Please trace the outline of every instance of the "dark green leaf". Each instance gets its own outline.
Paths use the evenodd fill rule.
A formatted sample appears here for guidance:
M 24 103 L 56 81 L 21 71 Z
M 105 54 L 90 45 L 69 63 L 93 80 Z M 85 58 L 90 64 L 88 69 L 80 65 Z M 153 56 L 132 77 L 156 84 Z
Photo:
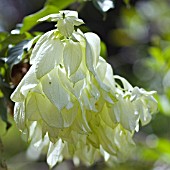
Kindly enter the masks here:
M 0 32 L 0 42 L 4 40 L 8 35 L 8 33 L 6 32 Z
M 6 125 L 6 129 L 9 129 L 11 125 L 12 124 L 8 121 L 7 114 L 7 108 L 5 100 L 5 98 L 0 98 L 0 107 L 1 105 L 0 109 L 0 113 L 1 119 L 5 122 L 7 126 Z
M 25 40 L 21 42 L 15 46 L 9 49 L 8 54 L 5 60 L 6 68 L 6 70 L 5 77 L 4 77 L 6 82 L 10 82 L 11 80 L 11 73 L 13 66 L 19 63 L 20 63 L 23 58 L 24 54 L 24 47 L 23 49 L 24 45 L 26 45 L 28 42 L 28 40 Z
M 5 74 L 5 62 L 4 58 L 0 58 L 0 74 L 3 78 Z
M 2 92 L 7 100 L 10 100 L 10 97 L 12 90 L 10 87 L 10 85 L 4 81 L 4 79 L 0 74 L 0 88 Z
M 74 0 L 64 0 L 66 1 L 60 0 L 55 1 L 57 0 L 48 0 L 46 3 L 46 5 L 50 5 L 55 6 L 60 10 L 64 9 L 65 8 L 72 3 L 76 1 Z
M 4 40 L 0 42 L 0 49 L 1 53 L 4 49 L 8 48 L 9 44 L 13 44 L 11 45 L 17 44 L 26 38 L 26 35 L 24 34 L 11 34 L 7 36 Z M 0 57 L 4 57 L 5 56 L 0 56 Z
M 21 31 L 22 33 L 29 30 L 37 24 L 37 20 L 43 17 L 52 13 L 56 13 L 60 10 L 54 6 L 51 6 L 49 5 L 43 8 L 43 9 L 36 13 L 28 16 L 24 18 L 23 24 L 23 28 L 22 26 Z
M 0 116 L 2 120 L 6 123 L 6 129 L 9 129 L 11 125 L 12 124 L 8 121 L 7 112 L 7 103 L 11 102 L 10 99 L 10 97 L 12 90 L 7 83 L 4 82 L 2 77 L 0 74 L 0 89 L 3 94 L 3 97 L 0 98 Z
M 100 44 L 101 48 L 100 55 L 104 58 L 106 59 L 107 57 L 107 49 L 106 45 L 102 40 Z
M 28 16 L 24 18 L 23 24 L 23 28 L 22 26 L 21 31 L 22 33 L 29 30 L 37 24 L 37 20 L 38 20 L 43 17 L 52 13 L 58 13 L 60 9 L 61 10 L 65 8 L 70 4 L 76 0 L 64 0 L 66 1 L 60 0 L 48 0 L 45 5 L 43 9 L 34 14 Z
M 130 4 L 130 0 L 124 0 L 124 2 L 128 7 Z
M 25 40 L 21 42 L 15 46 L 10 49 L 9 49 L 7 58 L 6 62 L 8 66 L 9 64 L 10 68 L 14 65 L 19 63 L 22 59 L 22 57 L 24 50 L 23 51 L 24 44 L 25 46 L 28 42 L 28 40 Z

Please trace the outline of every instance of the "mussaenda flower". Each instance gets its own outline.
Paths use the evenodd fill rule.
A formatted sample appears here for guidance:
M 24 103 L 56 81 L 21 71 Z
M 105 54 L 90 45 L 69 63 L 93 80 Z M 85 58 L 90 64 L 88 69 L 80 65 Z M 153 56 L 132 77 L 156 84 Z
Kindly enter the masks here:
M 33 49 L 30 59 L 31 68 L 30 69 L 10 97 L 15 103 L 14 114 L 14 118 L 19 129 L 24 133 L 28 135 L 28 139 L 31 140 L 31 144 L 37 147 L 40 151 L 44 147 L 48 147 L 47 158 L 47 163 L 52 167 L 64 159 L 68 159 L 78 160 L 87 165 L 91 165 L 103 156 L 105 161 L 115 160 L 120 161 L 125 160 L 134 145 L 133 139 L 132 139 L 134 132 L 139 130 L 139 121 L 143 126 L 150 122 L 152 114 L 156 112 L 157 108 L 157 103 L 153 96 L 155 91 L 148 92 L 143 89 L 136 87 L 132 87 L 128 81 L 117 75 L 113 75 L 113 71 L 111 67 L 100 55 L 100 39 L 96 34 L 89 32 L 84 34 L 80 29 L 75 30 L 74 27 L 84 23 L 78 17 L 77 11 L 60 11 L 60 14 L 52 14 L 41 19 L 40 21 L 49 20 L 57 22 L 57 29 L 48 32 L 41 36 Z M 117 80 L 123 84 L 119 85 Z

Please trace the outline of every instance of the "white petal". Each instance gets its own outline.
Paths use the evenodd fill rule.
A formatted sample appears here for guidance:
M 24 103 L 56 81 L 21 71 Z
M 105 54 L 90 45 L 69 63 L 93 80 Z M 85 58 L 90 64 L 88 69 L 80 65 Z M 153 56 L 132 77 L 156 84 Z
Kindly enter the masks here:
M 51 37 L 52 39 L 52 36 L 54 32 L 54 30 L 53 30 L 51 31 L 50 31 L 42 35 L 37 42 L 34 48 L 33 49 L 30 59 L 30 64 L 35 64 L 37 61 L 39 57 L 38 53 L 41 51 L 39 50 L 45 48 L 47 42 Z
M 81 43 L 70 41 L 66 43 L 63 54 L 63 60 L 65 68 L 69 76 L 76 72 L 80 65 L 82 58 L 82 52 L 80 44 Z
M 30 90 L 37 86 L 38 82 L 38 80 L 36 78 L 35 72 L 35 68 L 36 67 L 32 66 L 31 67 L 27 73 L 21 81 L 17 87 L 14 91 L 11 96 L 11 100 L 17 102 L 19 102 L 24 101 L 24 100 L 26 96 Z
M 131 131 L 135 130 L 136 127 L 138 123 L 139 116 L 140 115 L 135 112 L 135 108 L 133 104 L 129 101 L 127 101 L 124 99 L 119 99 L 119 101 L 117 101 L 114 105 L 114 111 L 117 121 L 121 123 L 124 128 Z
M 47 125 L 51 127 L 59 128 L 63 128 L 63 121 L 62 116 L 60 112 L 55 106 L 56 105 L 54 105 L 44 96 L 40 94 L 33 93 L 31 96 L 33 98 L 32 101 L 33 102 L 37 103 L 36 104 L 37 109 L 35 110 L 37 110 L 39 114 Z M 27 108 L 30 109 L 32 108 Z
M 57 68 L 53 70 L 50 73 L 43 77 L 41 83 L 42 81 L 42 88 L 45 94 L 52 103 L 60 110 L 67 106 L 68 102 L 69 104 L 70 98 L 69 93 L 62 85 L 58 76 L 58 72 Z
M 47 162 L 51 169 L 53 167 L 57 164 L 58 161 L 62 161 L 62 155 L 61 155 L 64 145 L 65 144 L 63 144 L 61 139 L 59 139 L 54 145 L 51 141 L 50 143 L 47 155 Z
M 16 102 L 14 108 L 14 119 L 17 125 L 20 130 L 24 130 L 26 126 L 25 113 L 25 109 L 24 102 Z
M 57 20 L 61 19 L 62 15 L 60 14 L 51 14 L 49 15 L 48 15 L 44 17 L 39 19 L 38 21 L 41 22 L 49 20 L 50 21 L 59 21 Z
M 74 30 L 74 26 L 72 22 L 69 22 L 71 21 L 67 18 L 63 19 L 60 19 L 57 23 L 57 27 L 59 31 L 62 35 L 68 37 L 72 35 L 70 34 L 72 34 Z
M 77 11 L 67 10 L 61 10 L 58 12 L 66 14 L 65 15 L 65 17 L 70 17 L 71 16 L 77 18 L 78 18 L 78 12 Z
M 63 52 L 64 45 L 62 43 L 59 39 L 52 39 L 48 40 L 48 43 L 47 43 L 43 45 L 42 46 L 40 50 L 37 54 L 39 58 L 37 59 L 36 68 L 36 75 L 38 79 L 40 78 L 49 72 L 58 65 L 62 62 Z M 45 47 L 43 46 L 45 45 Z
M 94 68 L 95 68 L 98 62 L 99 57 L 100 53 L 100 39 L 96 34 L 92 33 L 86 33 L 84 34 L 86 41 L 87 45 L 86 47 L 87 51 L 86 49 L 86 55 L 87 65 L 90 66 L 92 64 Z
M 125 90 L 130 91 L 131 90 L 132 92 L 133 88 L 132 85 L 124 78 L 120 76 L 116 75 L 114 75 L 114 78 L 120 80 L 122 82 L 124 89 Z

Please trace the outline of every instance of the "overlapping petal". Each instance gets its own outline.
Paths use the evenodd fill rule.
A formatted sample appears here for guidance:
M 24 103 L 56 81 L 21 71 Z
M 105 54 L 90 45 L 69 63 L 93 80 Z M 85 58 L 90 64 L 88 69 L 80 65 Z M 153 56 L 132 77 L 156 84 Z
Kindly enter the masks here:
M 48 147 L 47 160 L 48 164 L 52 167 L 58 162 L 65 158 L 68 159 L 72 158 L 75 163 L 80 161 L 89 166 L 103 156 L 106 161 L 113 160 L 124 160 L 134 145 L 132 138 L 134 132 L 139 129 L 139 121 L 144 125 L 150 122 L 152 113 L 156 112 L 157 104 L 153 96 L 155 92 L 148 92 L 137 87 L 133 87 L 129 82 L 120 76 L 114 75 L 111 67 L 100 55 L 100 39 L 95 33 L 87 33 L 83 34 L 80 30 L 74 31 L 74 25 L 78 25 L 82 22 L 78 18 L 76 12 L 67 11 L 63 11 L 58 14 L 53 14 L 41 20 L 50 19 L 54 21 L 58 21 L 58 29 L 45 33 L 38 41 L 35 46 L 31 56 L 30 63 L 32 66 L 10 98 L 15 102 L 14 118 L 19 128 L 23 131 L 27 129 L 28 135 L 31 140 L 31 144 L 41 148 Z

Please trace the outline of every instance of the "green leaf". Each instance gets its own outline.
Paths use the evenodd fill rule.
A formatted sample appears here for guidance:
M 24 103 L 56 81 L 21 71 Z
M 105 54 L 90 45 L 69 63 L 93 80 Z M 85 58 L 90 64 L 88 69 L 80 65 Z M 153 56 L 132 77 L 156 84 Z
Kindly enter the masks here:
M 60 10 L 56 7 L 58 6 L 53 6 L 50 5 L 46 6 L 41 10 L 37 12 L 34 14 L 28 16 L 24 18 L 23 23 L 23 25 L 21 29 L 21 33 L 25 33 L 23 32 L 28 31 L 37 24 L 38 24 L 37 21 L 41 18 L 52 13 L 56 13 Z
M 25 40 L 21 42 L 15 46 L 9 49 L 8 54 L 6 61 L 6 62 L 10 69 L 12 69 L 13 65 L 15 65 L 19 63 L 23 58 L 22 58 L 24 51 L 23 47 L 28 43 L 28 40 Z
M 150 55 L 151 54 L 154 59 L 155 57 L 155 59 L 159 64 L 160 67 L 164 65 L 165 61 L 162 50 L 160 48 L 156 47 L 150 47 L 149 50 Z
M 101 48 L 101 53 L 100 51 L 101 58 L 102 56 L 105 60 L 107 57 L 107 49 L 106 45 L 102 40 L 100 44 Z
M 5 39 L 8 35 L 8 33 L 6 32 L 0 32 L 0 41 L 1 43 L 4 39 L 5 41 Z
M 26 34 L 22 33 L 24 34 L 9 34 L 4 40 L 0 42 L 0 49 L 1 53 L 0 54 L 1 56 L 0 57 L 5 57 L 2 55 L 5 55 L 5 53 L 8 48 L 8 47 L 10 44 L 15 45 L 26 39 Z
M 10 44 L 17 44 L 26 38 L 26 35 L 24 34 L 10 34 L 6 37 L 7 38 L 2 41 L 1 40 L 1 44 L 3 45 L 3 48 L 8 46 Z
M 11 102 L 9 98 L 12 90 L 8 87 L 9 86 L 5 84 L 7 83 L 4 83 L 1 76 L 0 77 L 0 94 L 1 92 L 0 96 L 1 94 L 0 99 L 0 116 L 2 120 L 6 123 L 6 129 L 8 130 L 11 126 L 11 124 L 8 119 L 8 111 L 7 104 L 9 104 L 10 103 L 11 105 Z
M 128 8 L 130 5 L 130 0 L 124 0 L 124 2 L 127 6 Z
M 7 114 L 7 110 L 6 103 L 4 98 L 0 98 L 0 107 L 1 105 L 0 109 L 0 113 L 1 119 L 5 122 L 7 126 L 6 125 L 6 129 L 9 129 L 11 125 L 11 124 L 8 120 Z
M 6 100 L 8 101 L 6 102 L 10 101 L 9 98 L 11 94 L 12 90 L 9 84 L 5 82 L 3 77 L 0 75 L 0 90 L 2 91 L 3 95 L 3 96 L 5 99 Z
M 78 42 L 74 42 L 71 40 L 67 42 L 66 43 L 66 44 L 64 48 L 63 55 L 63 60 L 65 68 L 69 76 L 70 76 L 74 73 L 76 72 L 80 65 L 82 58 L 82 52 L 80 44 Z
M 39 11 L 34 14 L 28 16 L 24 18 L 23 24 L 23 28 L 22 26 L 21 31 L 22 33 L 29 30 L 36 25 L 38 20 L 43 17 L 50 14 L 59 12 L 59 10 L 66 8 L 66 7 L 75 1 L 76 0 L 65 0 L 67 1 L 59 0 L 47 0 L 47 1 L 43 9 Z
M 65 8 L 72 3 L 76 1 L 74 0 L 64 0 L 66 1 L 60 0 L 55 1 L 57 0 L 47 0 L 46 4 L 44 5 L 49 5 L 56 6 L 59 10 L 60 8 L 60 10 Z

